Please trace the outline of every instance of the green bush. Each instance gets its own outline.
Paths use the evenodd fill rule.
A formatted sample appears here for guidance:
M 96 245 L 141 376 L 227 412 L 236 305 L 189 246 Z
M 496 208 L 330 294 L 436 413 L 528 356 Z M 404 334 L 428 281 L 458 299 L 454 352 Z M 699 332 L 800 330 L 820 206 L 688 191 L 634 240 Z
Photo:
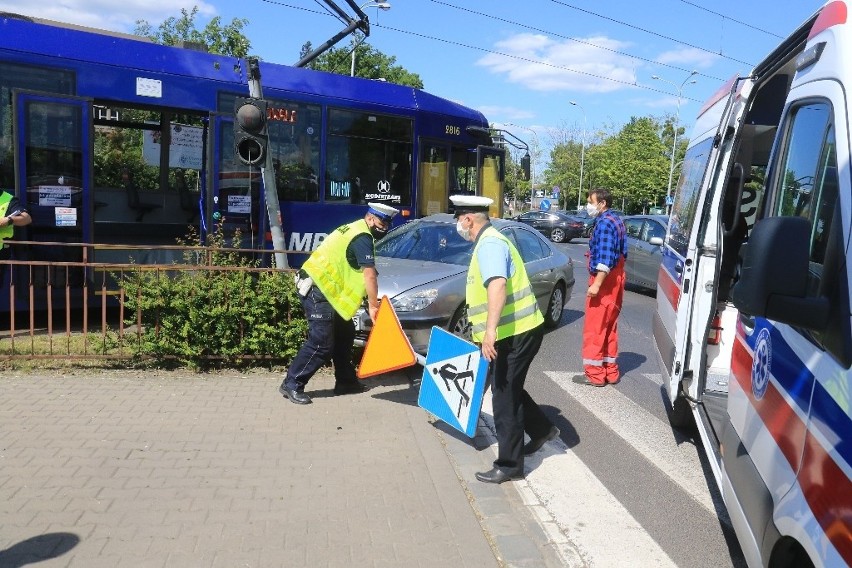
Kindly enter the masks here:
M 220 232 L 210 237 L 205 251 L 194 250 L 184 253 L 185 265 L 174 265 L 175 269 L 154 269 L 143 266 L 121 277 L 126 294 L 127 325 L 133 326 L 141 322 L 139 333 L 128 333 L 124 338 L 134 357 L 152 359 L 161 364 L 176 363 L 199 369 L 217 365 L 238 366 L 261 362 L 279 362 L 286 365 L 298 350 L 306 334 L 307 326 L 290 271 L 261 269 L 257 261 L 226 245 Z M 240 243 L 240 235 L 235 235 L 232 242 Z M 198 261 L 201 254 L 205 256 L 203 265 Z M 189 241 L 198 238 L 190 234 Z

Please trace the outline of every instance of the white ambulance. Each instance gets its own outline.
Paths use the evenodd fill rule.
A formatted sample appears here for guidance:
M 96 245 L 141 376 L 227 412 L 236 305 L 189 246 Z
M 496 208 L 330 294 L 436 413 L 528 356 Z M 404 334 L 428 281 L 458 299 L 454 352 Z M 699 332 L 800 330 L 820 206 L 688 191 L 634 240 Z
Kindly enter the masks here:
M 701 109 L 689 144 L 671 213 L 658 282 L 657 309 L 652 330 L 673 406 L 671 418 L 674 425 L 697 427 L 749 566 L 842 566 L 852 564 L 852 324 L 850 289 L 852 275 L 852 185 L 850 121 L 852 107 L 852 22 L 846 1 L 833 1 L 824 6 L 761 62 L 748 77 L 733 78 Z

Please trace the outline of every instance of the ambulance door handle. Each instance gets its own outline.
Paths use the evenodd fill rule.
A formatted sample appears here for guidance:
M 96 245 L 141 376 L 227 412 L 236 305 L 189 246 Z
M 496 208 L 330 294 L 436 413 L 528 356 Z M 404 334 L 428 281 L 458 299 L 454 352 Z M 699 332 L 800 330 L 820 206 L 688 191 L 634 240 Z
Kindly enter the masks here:
M 747 336 L 749 336 L 753 333 L 755 326 L 755 320 L 754 316 L 740 312 L 739 316 L 744 330 Z
M 677 262 L 674 268 L 676 273 L 678 274 L 682 274 L 683 270 L 683 265 L 681 262 Z

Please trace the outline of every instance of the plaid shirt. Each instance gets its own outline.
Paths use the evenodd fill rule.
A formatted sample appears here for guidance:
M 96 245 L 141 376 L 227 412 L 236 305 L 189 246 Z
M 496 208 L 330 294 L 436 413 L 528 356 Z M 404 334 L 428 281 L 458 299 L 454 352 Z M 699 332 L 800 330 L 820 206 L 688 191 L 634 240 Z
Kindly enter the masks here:
M 621 257 L 627 258 L 627 245 L 625 237 L 626 231 L 623 221 L 616 215 L 607 210 L 602 212 L 594 224 L 592 236 L 589 242 L 590 249 L 588 267 L 589 272 L 592 276 L 597 272 L 603 270 L 607 272 L 614 268 Z

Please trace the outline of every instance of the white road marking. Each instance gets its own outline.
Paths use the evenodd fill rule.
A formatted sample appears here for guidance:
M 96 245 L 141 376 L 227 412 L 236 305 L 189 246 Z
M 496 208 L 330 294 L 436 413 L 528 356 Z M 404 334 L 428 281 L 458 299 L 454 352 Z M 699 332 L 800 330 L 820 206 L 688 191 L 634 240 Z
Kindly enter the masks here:
M 645 565 L 659 567 L 677 566 L 674 562 L 633 517 L 597 478 L 594 474 L 560 439 L 550 442 L 533 457 L 527 458 L 527 475 L 524 481 L 516 481 L 515 485 L 524 500 L 536 514 L 547 535 L 567 566 L 604 567 L 634 567 L 640 557 Z M 496 442 L 493 437 L 494 428 L 491 396 L 485 396 L 482 409 L 482 418 L 492 433 L 492 451 L 496 452 Z M 613 535 L 617 535 L 617 543 L 613 541 Z
M 691 443 L 678 443 L 673 434 L 671 426 L 650 413 L 614 388 L 594 388 L 573 383 L 572 377 L 580 373 L 546 372 L 548 376 L 563 388 L 568 394 L 596 416 L 604 424 L 618 426 L 611 429 L 655 466 L 715 517 L 718 513 L 708 486 L 708 481 L 702 468 L 698 447 Z

